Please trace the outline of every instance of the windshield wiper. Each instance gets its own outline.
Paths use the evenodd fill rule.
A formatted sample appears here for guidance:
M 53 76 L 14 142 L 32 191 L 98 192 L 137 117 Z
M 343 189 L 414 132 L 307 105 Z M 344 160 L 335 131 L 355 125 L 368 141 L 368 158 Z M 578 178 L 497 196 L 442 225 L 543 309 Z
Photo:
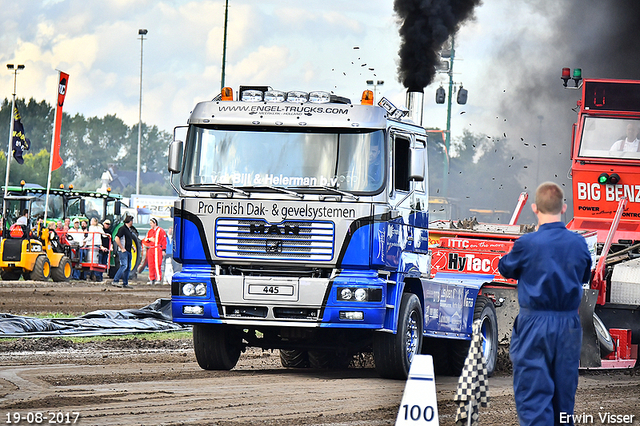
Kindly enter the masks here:
M 251 189 L 260 189 L 264 188 L 283 193 L 299 198 L 304 198 L 304 195 L 300 194 L 300 193 L 283 188 L 269 185 L 262 185 L 260 186 L 256 186 L 246 187 L 244 188 Z
M 344 191 L 331 187 L 323 185 L 319 186 L 314 186 L 307 185 L 303 186 L 289 187 L 290 188 L 294 188 L 315 189 L 322 189 L 333 192 L 346 197 L 353 199 L 357 201 L 359 200 L 359 197 L 351 193 Z
M 228 190 L 233 192 L 238 193 L 247 197 L 250 197 L 250 193 L 247 192 L 238 188 L 236 188 L 228 184 L 214 183 L 203 183 L 199 184 L 193 184 L 187 185 L 191 187 L 206 188 L 211 186 Z

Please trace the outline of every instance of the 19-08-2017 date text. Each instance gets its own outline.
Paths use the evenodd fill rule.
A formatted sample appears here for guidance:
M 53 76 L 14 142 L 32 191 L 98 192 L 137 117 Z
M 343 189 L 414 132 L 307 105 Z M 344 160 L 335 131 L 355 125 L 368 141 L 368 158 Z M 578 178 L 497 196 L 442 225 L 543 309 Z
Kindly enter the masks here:
M 80 417 L 80 412 L 44 411 L 35 411 L 33 412 L 10 412 L 6 413 L 6 419 L 5 424 L 75 424 Z

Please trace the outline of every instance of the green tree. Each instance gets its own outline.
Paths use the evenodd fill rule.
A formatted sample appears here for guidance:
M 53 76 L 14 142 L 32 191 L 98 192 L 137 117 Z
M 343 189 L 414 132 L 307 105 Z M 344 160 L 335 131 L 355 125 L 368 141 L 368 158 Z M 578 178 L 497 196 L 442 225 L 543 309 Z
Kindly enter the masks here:
M 23 156 L 24 164 L 20 165 L 12 157 L 11 161 L 9 181 L 10 185 L 19 185 L 23 179 L 26 183 L 37 184 L 46 187 L 47 183 L 50 158 L 49 152 L 43 149 L 36 154 L 31 152 Z M 5 182 L 6 170 L 6 153 L 2 152 L 0 155 L 0 173 L 2 177 L 2 186 Z M 62 170 L 58 169 L 52 173 L 52 187 L 58 187 L 62 182 Z
M 166 132 L 162 132 L 155 126 L 149 127 L 143 123 L 142 126 L 141 151 L 141 170 L 144 172 L 156 172 L 165 173 L 166 169 L 169 145 L 173 137 Z M 127 170 L 137 170 L 137 154 L 138 132 L 138 125 L 134 125 L 131 129 L 126 142 L 122 144 L 126 154 L 120 157 L 117 164 L 120 169 Z
M 130 127 L 114 114 L 100 118 L 96 117 L 85 118 L 82 114 L 70 115 L 63 112 L 61 139 L 61 156 L 64 161 L 63 166 L 53 175 L 66 185 L 73 183 L 77 189 L 95 190 L 103 172 L 111 165 L 117 166 L 119 170 L 137 171 L 137 155 L 138 125 Z M 17 99 L 16 103 L 19 109 L 27 138 L 32 142 L 30 153 L 34 153 L 34 163 L 43 150 L 49 152 L 52 138 L 55 110 L 46 102 L 36 102 L 33 98 L 26 102 L 22 99 Z M 158 195 L 172 192 L 166 170 L 167 151 L 171 139 L 171 135 L 158 129 L 157 126 L 148 126 L 142 123 L 141 158 L 141 171 L 161 173 L 165 178 L 162 183 L 148 186 L 149 194 Z M 11 101 L 6 99 L 0 103 L 0 142 L 2 135 L 6 135 L 4 153 L 8 144 Z M 28 175 L 27 182 L 33 182 L 48 171 L 48 162 L 44 168 Z M 14 181 L 13 165 L 11 176 Z

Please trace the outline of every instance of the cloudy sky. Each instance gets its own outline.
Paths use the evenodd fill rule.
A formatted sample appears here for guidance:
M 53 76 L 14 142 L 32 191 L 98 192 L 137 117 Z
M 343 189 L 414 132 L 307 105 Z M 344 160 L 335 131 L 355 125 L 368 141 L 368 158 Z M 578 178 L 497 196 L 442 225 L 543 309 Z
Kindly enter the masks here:
M 56 92 L 57 68 L 70 74 L 65 111 L 90 116 L 117 115 L 130 125 L 138 121 L 140 46 L 138 28 L 149 30 L 144 45 L 143 86 L 143 121 L 167 130 L 184 123 L 196 102 L 212 98 L 220 90 L 224 15 L 224 1 L 90 0 L 27 0 L 19 2 L 4 2 L 0 12 L 0 62 L 25 64 L 27 68 L 18 75 L 18 96 L 53 102 Z M 404 103 L 404 89 L 398 81 L 397 70 L 399 42 L 398 24 L 391 0 L 379 0 L 351 2 L 332 0 L 296 2 L 231 0 L 229 11 L 226 84 L 236 88 L 241 84 L 263 84 L 286 90 L 331 90 L 357 100 L 369 79 L 384 80 L 377 92 L 400 104 Z M 525 6 L 508 0 L 488 0 L 476 9 L 476 19 L 463 24 L 456 42 L 455 80 L 469 89 L 469 103 L 464 109 L 454 104 L 454 114 L 466 111 L 465 121 L 453 117 L 457 135 L 464 122 L 483 130 L 482 120 L 490 98 L 499 95 L 484 79 L 491 70 L 496 44 L 514 37 L 540 19 Z M 440 74 L 434 83 L 425 90 L 426 126 L 445 127 L 446 108 L 433 102 L 435 89 L 448 78 Z M 13 74 L 6 70 L 0 74 L 0 96 L 11 98 Z M 544 36 L 544 27 L 539 27 L 542 34 L 533 33 L 528 36 L 535 43 Z M 530 40 L 522 40 L 524 50 Z
M 0 63 L 18 63 L 27 66 L 18 76 L 17 96 L 54 103 L 57 87 L 57 68 L 70 74 L 64 111 L 89 117 L 115 114 L 130 125 L 138 121 L 140 62 L 139 28 L 149 30 L 144 46 L 142 121 L 168 131 L 184 123 L 196 102 L 213 98 L 220 90 L 224 15 L 224 1 L 168 0 L 4 0 L 0 9 Z M 639 5 L 632 0 L 486 0 L 474 9 L 474 17 L 462 24 L 456 38 L 455 82 L 470 91 L 467 106 L 452 105 L 452 135 L 455 140 L 465 128 L 518 149 L 535 164 L 541 157 L 546 168 L 539 179 L 565 178 L 570 163 L 568 155 L 577 91 L 563 90 L 559 77 L 562 66 L 583 67 L 585 76 L 600 77 L 638 78 L 638 46 L 628 34 L 638 34 Z M 357 101 L 368 79 L 384 80 L 377 93 L 397 104 L 404 104 L 404 89 L 398 81 L 399 27 L 392 0 L 347 1 L 329 0 L 307 0 L 303 2 L 230 0 L 226 73 L 226 85 L 260 84 L 283 90 L 329 90 Z M 425 127 L 446 128 L 446 106 L 434 104 L 435 89 L 449 78 L 441 73 L 425 90 Z M 0 97 L 11 98 L 14 75 L 4 67 L 0 74 Z M 533 149 L 544 148 L 542 155 Z

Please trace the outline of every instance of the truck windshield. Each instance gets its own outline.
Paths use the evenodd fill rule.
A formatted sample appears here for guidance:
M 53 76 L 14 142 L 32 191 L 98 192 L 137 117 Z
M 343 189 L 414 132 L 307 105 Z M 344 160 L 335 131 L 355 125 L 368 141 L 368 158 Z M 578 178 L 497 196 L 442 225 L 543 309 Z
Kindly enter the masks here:
M 639 142 L 640 120 L 624 118 L 586 117 L 584 122 L 579 152 L 579 157 L 613 158 L 640 159 L 640 144 Z
M 232 185 L 238 187 L 319 187 L 326 186 L 352 192 L 377 192 L 382 186 L 385 175 L 384 130 L 372 130 L 344 133 L 334 133 L 315 130 L 310 132 L 255 130 L 221 129 L 206 127 L 190 126 L 185 152 L 185 167 L 181 184 L 188 189 L 204 188 L 208 190 L 217 189 L 214 184 Z

